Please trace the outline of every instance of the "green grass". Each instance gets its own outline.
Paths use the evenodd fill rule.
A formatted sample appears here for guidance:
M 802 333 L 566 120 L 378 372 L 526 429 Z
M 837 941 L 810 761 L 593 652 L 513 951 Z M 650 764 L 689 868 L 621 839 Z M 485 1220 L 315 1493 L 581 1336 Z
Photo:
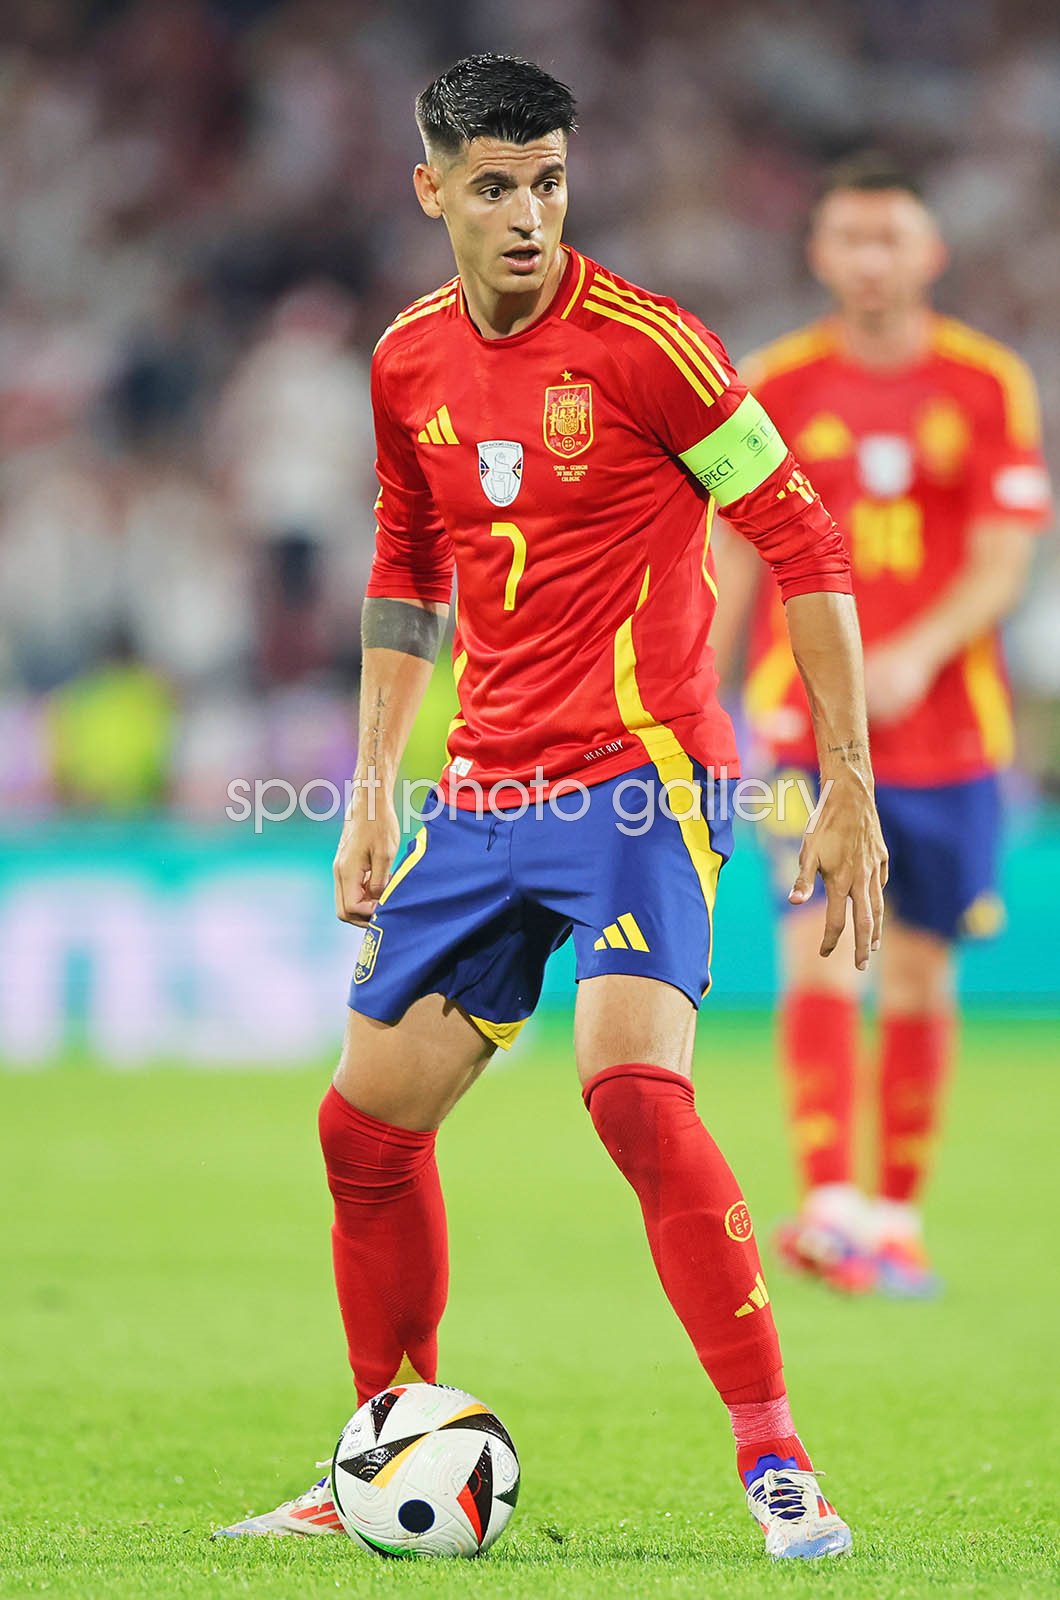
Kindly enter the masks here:
M 725 1419 L 655 1283 L 632 1195 L 598 1146 L 578 1097 L 565 1033 L 542 1026 L 458 1108 L 440 1142 L 453 1237 L 453 1290 L 443 1333 L 443 1378 L 481 1393 L 505 1418 L 521 1450 L 525 1487 L 511 1532 L 480 1564 L 384 1563 L 357 1554 L 345 1540 L 207 1542 L 209 1527 L 303 1489 L 352 1407 L 330 1277 L 327 1198 L 315 1143 L 314 1112 L 327 1072 L 232 1074 L 162 1070 L 129 1077 L 77 1068 L 0 1080 L 0 1383 L 0 1595 L 158 1597 L 487 1596 L 843 1596 L 1041 1596 L 1056 1585 L 1055 1431 L 1048 1433 L 1059 1327 L 1047 1270 L 1055 1147 L 1055 1044 L 1047 1024 L 977 1020 L 969 1025 L 929 1224 L 948 1294 L 933 1306 L 841 1302 L 775 1271 L 769 1275 L 799 1424 L 857 1538 L 847 1563 L 793 1570 L 770 1567 L 740 1500 Z M 698 1071 L 700 1109 L 742 1176 L 762 1233 L 791 1197 L 765 1021 L 705 1013 Z

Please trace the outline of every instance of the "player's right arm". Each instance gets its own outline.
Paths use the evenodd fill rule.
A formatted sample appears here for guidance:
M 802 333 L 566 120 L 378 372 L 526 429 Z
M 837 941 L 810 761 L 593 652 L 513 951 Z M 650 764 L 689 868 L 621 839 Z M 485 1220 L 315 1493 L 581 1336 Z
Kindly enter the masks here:
M 336 913 L 342 921 L 366 925 L 385 887 L 401 838 L 393 797 L 400 762 L 437 657 L 448 612 L 453 570 L 452 547 L 418 463 L 410 435 L 394 419 L 386 397 L 388 376 L 382 351 L 377 351 L 371 375 L 380 491 L 376 504 L 376 551 L 362 614 L 362 664 L 357 761 L 351 797 L 334 862 Z

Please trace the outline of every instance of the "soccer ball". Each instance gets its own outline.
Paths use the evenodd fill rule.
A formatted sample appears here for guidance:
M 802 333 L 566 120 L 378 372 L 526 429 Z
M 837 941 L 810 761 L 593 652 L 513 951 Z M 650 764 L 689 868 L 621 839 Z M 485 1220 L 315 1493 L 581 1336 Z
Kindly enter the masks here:
M 475 1557 L 488 1548 L 505 1529 L 517 1501 L 521 1471 L 512 1439 L 497 1417 L 471 1394 L 443 1385 L 418 1383 L 386 1389 L 361 1406 L 345 1427 L 334 1453 L 331 1474 L 332 1495 L 344 1528 L 355 1543 L 381 1556 L 425 1555 Z

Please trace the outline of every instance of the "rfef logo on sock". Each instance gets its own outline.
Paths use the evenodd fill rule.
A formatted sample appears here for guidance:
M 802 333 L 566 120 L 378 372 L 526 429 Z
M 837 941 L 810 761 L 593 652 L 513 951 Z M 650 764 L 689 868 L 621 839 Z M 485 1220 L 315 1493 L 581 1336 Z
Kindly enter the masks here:
M 733 1204 L 725 1214 L 724 1223 L 726 1234 L 736 1242 L 744 1242 L 753 1236 L 753 1223 L 746 1202 L 741 1200 Z

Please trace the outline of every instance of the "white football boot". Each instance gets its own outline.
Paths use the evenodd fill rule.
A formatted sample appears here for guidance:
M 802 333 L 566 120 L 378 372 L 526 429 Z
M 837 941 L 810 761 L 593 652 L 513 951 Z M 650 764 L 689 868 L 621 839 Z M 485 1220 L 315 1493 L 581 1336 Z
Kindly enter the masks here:
M 764 1532 L 766 1553 L 773 1559 L 807 1559 L 844 1554 L 851 1549 L 852 1532 L 821 1493 L 815 1473 L 783 1466 L 777 1469 L 768 1468 L 752 1482 L 746 1493 L 748 1509 Z
M 283 1502 L 273 1511 L 249 1517 L 230 1526 L 218 1529 L 210 1536 L 214 1539 L 259 1536 L 346 1534 L 331 1495 L 330 1472 L 298 1497 Z M 330 1466 L 330 1462 L 317 1462 L 318 1466 Z

